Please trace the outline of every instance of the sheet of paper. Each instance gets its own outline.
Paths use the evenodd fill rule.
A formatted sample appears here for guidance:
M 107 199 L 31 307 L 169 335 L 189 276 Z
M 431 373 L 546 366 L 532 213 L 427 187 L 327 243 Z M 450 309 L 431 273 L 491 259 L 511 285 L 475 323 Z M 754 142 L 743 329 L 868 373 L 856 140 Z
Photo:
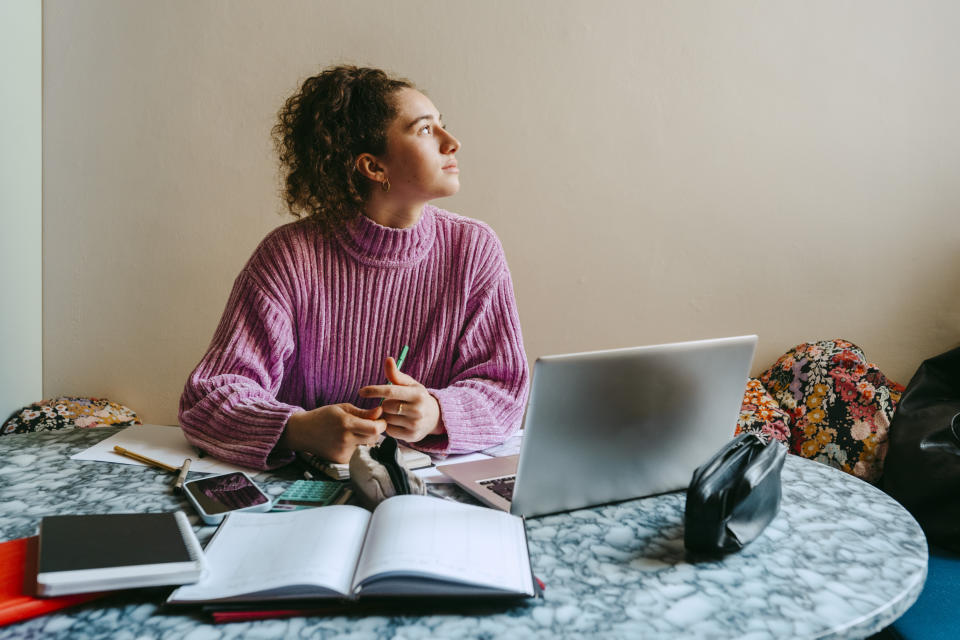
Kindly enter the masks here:
M 412 473 L 419 477 L 428 483 L 441 484 L 454 482 L 450 478 L 438 470 L 433 466 L 412 471 Z M 435 464 L 454 464 L 487 459 L 491 457 L 482 453 L 469 453 L 471 454 L 455 455 L 449 456 L 442 460 L 435 460 Z
M 476 453 L 449 456 L 445 458 L 438 457 L 434 459 L 434 465 L 446 465 L 470 462 L 487 459 L 493 457 L 502 457 L 519 454 L 523 433 L 522 429 L 503 443 Z M 434 467 L 414 470 L 413 473 L 428 483 L 439 484 L 452 483 L 452 480 Z
M 456 503 L 423 496 L 402 495 L 382 502 L 374 512 L 354 581 L 354 586 L 373 576 L 394 573 L 424 576 L 503 589 L 515 593 L 534 594 L 522 518 L 498 510 Z
M 190 445 L 179 427 L 161 425 L 146 424 L 131 426 L 81 452 L 71 456 L 71 459 L 148 466 L 142 463 L 113 452 L 114 445 L 118 445 L 133 452 L 176 467 L 181 466 L 185 458 L 191 458 L 190 471 L 205 473 L 226 473 L 236 471 L 247 471 L 251 476 L 259 472 L 220 461 L 210 457 L 199 458 L 197 449 Z
M 344 595 L 349 594 L 352 576 L 359 555 L 370 514 L 364 509 L 352 506 L 331 506 L 286 513 L 234 513 L 227 518 L 205 550 L 209 571 L 198 583 L 179 587 L 169 598 L 170 603 L 213 600 L 255 593 L 277 596 L 309 593 L 307 586 L 326 588 Z
M 480 452 L 492 457 L 503 457 L 520 454 L 521 442 L 525 431 L 521 430 L 509 438 L 504 443 L 485 449 Z M 443 464 L 450 464 L 446 462 Z

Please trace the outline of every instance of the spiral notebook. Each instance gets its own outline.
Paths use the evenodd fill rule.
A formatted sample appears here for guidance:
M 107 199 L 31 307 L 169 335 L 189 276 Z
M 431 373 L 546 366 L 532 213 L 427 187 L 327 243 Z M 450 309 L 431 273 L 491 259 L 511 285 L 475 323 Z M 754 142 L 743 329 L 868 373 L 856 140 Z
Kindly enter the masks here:
M 166 513 L 139 513 L 49 516 L 42 519 L 39 529 L 39 544 L 37 568 L 37 594 L 44 597 L 141 587 L 188 584 L 199 580 L 205 567 L 203 551 L 185 514 L 178 511 Z

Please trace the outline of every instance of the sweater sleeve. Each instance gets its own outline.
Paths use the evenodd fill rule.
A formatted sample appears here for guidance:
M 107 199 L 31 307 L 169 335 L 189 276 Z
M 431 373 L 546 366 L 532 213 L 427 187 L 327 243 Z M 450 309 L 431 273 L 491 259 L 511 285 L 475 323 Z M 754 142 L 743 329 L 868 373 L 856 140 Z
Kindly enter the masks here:
M 510 274 L 504 262 L 499 274 L 468 316 L 457 345 L 452 381 L 444 388 L 428 390 L 439 400 L 445 433 L 428 437 L 411 446 L 431 453 L 454 454 L 480 450 L 503 442 L 520 428 L 528 391 L 529 373 Z
M 274 450 L 288 418 L 301 408 L 278 401 L 276 396 L 284 376 L 285 367 L 294 349 L 294 339 L 290 315 L 259 287 L 246 268 L 237 278 L 222 318 L 208 350 L 188 379 L 180 400 L 179 419 L 187 440 L 204 451 L 220 459 L 244 466 L 260 469 L 272 468 L 290 461 L 294 454 L 285 450 Z

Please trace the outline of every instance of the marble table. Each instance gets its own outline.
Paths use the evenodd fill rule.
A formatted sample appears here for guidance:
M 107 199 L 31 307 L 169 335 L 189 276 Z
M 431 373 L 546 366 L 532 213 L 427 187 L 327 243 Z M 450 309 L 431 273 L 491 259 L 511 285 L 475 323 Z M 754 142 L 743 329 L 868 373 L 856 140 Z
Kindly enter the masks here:
M 835 469 L 789 455 L 783 474 L 782 511 L 759 539 L 740 552 L 719 561 L 693 562 L 685 556 L 682 540 L 684 495 L 676 493 L 527 520 L 533 570 L 547 584 L 544 599 L 487 613 L 308 617 L 217 625 L 210 624 L 198 613 L 162 609 L 163 591 L 129 591 L 55 614 L 0 628 L 0 638 L 278 638 L 286 637 L 349 638 L 544 638 L 565 637 L 642 638 L 865 638 L 890 624 L 908 609 L 924 587 L 928 549 L 920 527 L 904 509 L 877 489 Z M 143 467 L 69 460 L 73 454 L 118 431 L 114 427 L 1 437 L 0 444 L 0 541 L 34 534 L 43 515 L 104 512 L 185 510 L 203 539 L 208 539 L 214 528 L 201 526 L 184 499 L 171 494 L 169 474 Z M 279 494 L 297 475 L 282 470 L 259 481 L 273 494 Z

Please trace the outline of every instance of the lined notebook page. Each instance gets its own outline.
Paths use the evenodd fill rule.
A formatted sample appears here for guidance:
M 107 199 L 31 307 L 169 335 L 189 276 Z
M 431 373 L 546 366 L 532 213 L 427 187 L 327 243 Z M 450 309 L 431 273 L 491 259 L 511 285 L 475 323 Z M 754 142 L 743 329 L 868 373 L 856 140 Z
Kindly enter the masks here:
M 382 573 L 399 572 L 409 575 L 440 577 L 453 581 L 499 588 L 513 592 L 534 594 L 522 519 L 500 511 L 423 496 L 397 496 L 380 504 L 374 513 L 354 582 L 355 587 L 368 578 Z
M 230 515 L 206 549 L 209 572 L 199 583 L 182 587 L 171 596 L 170 602 L 217 599 L 305 584 L 322 586 L 346 595 L 350 593 L 351 579 L 370 515 L 366 510 L 351 506 L 332 506 L 285 513 L 235 513 Z

